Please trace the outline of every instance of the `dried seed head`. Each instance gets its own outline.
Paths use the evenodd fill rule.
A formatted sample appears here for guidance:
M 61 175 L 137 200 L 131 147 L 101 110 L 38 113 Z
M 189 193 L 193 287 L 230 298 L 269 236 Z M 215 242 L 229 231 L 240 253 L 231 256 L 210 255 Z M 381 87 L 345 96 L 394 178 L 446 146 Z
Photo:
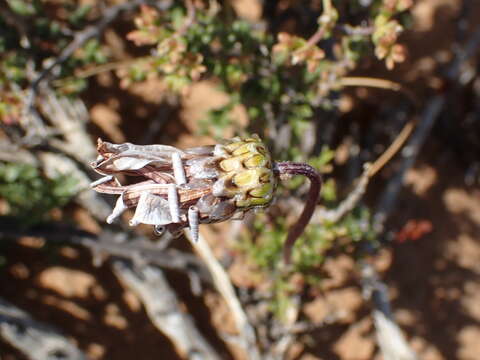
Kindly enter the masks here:
M 100 156 L 91 165 L 96 172 L 109 176 L 93 183 L 91 187 L 100 192 L 120 195 L 115 209 L 108 219 L 110 223 L 127 208 L 135 208 L 135 213 L 129 224 L 133 226 L 142 223 L 165 227 L 169 230 L 177 232 L 183 227 L 189 226 L 189 209 L 193 207 L 198 210 L 198 223 L 210 223 L 224 221 L 234 216 L 241 217 L 242 213 L 252 208 L 268 206 L 272 200 L 276 182 L 271 158 L 267 149 L 256 134 L 251 137 L 227 140 L 222 144 L 188 149 L 183 151 L 170 146 L 160 145 L 139 146 L 128 143 L 120 144 L 113 144 L 99 140 L 97 148 Z M 137 176 L 143 180 L 131 185 L 122 186 L 114 176 L 119 174 Z

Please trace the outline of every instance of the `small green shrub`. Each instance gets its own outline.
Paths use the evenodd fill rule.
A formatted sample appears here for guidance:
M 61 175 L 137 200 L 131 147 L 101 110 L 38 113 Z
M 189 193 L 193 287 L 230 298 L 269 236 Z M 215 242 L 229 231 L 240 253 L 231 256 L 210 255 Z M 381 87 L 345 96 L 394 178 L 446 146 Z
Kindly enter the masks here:
M 25 226 L 29 226 L 48 219 L 49 211 L 55 208 L 64 206 L 76 193 L 77 180 L 65 175 L 60 175 L 52 179 L 43 176 L 37 168 L 29 164 L 0 163 L 0 198 L 4 199 L 8 205 L 8 215 L 18 217 Z

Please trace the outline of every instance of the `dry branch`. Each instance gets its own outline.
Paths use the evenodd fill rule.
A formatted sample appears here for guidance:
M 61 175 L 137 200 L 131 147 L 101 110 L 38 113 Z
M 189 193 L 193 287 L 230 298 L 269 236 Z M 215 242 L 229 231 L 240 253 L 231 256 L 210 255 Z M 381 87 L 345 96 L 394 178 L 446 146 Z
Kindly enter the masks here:
M 111 210 L 110 206 L 97 194 L 91 191 L 89 187 L 91 180 L 81 168 L 70 158 L 61 154 L 50 152 L 44 152 L 37 154 L 47 175 L 53 178 L 61 174 L 72 177 L 77 180 L 76 191 L 78 191 L 76 198 L 79 204 L 89 211 L 96 219 L 103 221 L 110 214 Z
M 11 142 L 8 138 L 0 139 L 0 161 L 11 162 L 16 163 L 27 164 L 35 166 L 38 166 L 38 161 L 32 153 L 27 150 L 23 149 L 17 144 Z
M 105 10 L 101 19 L 100 19 L 94 24 L 75 34 L 73 41 L 69 43 L 69 45 L 65 47 L 57 58 L 44 70 L 40 73 L 32 83 L 30 96 L 28 106 L 33 108 L 37 90 L 41 82 L 50 76 L 54 68 L 66 61 L 74 52 L 85 44 L 89 40 L 100 35 L 108 25 L 116 19 L 119 15 L 121 13 L 125 11 L 131 11 L 147 1 L 143 0 L 135 0 L 133 1 L 127 1 L 109 8 Z
M 362 283 L 364 296 L 372 302 L 374 308 L 372 313 L 376 330 L 377 339 L 382 355 L 385 360 L 416 360 L 417 356 L 408 344 L 399 327 L 395 322 L 391 309 L 388 294 L 388 289 L 386 285 L 380 281 L 374 269 L 371 265 L 364 263 L 362 266 Z
M 51 77 L 54 69 L 69 59 L 74 53 L 77 50 L 87 43 L 91 39 L 100 36 L 108 25 L 110 25 L 121 13 L 134 10 L 139 6 L 151 2 L 146 0 L 135 0 L 131 1 L 126 1 L 108 8 L 103 13 L 101 18 L 94 24 L 87 27 L 81 31 L 75 33 L 73 40 L 69 43 L 53 61 L 49 66 L 39 73 L 35 73 L 32 68 L 30 71 L 32 80 L 25 102 L 22 120 L 27 131 L 27 138 L 23 140 L 29 144 L 35 136 L 39 136 L 41 140 L 48 136 L 48 129 L 44 124 L 35 106 L 37 97 L 44 81 Z M 159 8 L 164 9 L 170 7 L 173 2 L 169 0 L 152 2 Z
M 4 300 L 0 298 L 0 336 L 11 345 L 22 352 L 28 359 L 35 360 L 82 360 L 87 358 L 78 348 L 51 326 L 34 320 L 30 315 Z
M 407 144 L 402 151 L 403 160 L 400 168 L 388 184 L 379 202 L 374 219 L 374 225 L 377 232 L 381 233 L 385 222 L 393 208 L 402 185 L 405 174 L 414 164 L 417 157 L 434 124 L 444 105 L 445 101 L 444 96 L 436 96 L 426 106 L 422 119 L 415 130 Z
M 87 132 L 86 125 L 89 119 L 89 115 L 84 103 L 81 99 L 71 100 L 64 97 L 60 97 L 50 88 L 46 86 L 42 91 L 43 99 L 40 107 L 42 111 L 49 120 L 62 135 L 64 140 L 60 140 L 56 138 L 49 139 L 49 144 L 61 153 L 53 152 L 44 152 L 38 154 L 47 175 L 54 177 L 59 173 L 74 177 L 77 181 L 77 199 L 80 204 L 99 220 L 103 221 L 111 212 L 110 206 L 97 194 L 91 191 L 89 186 L 91 181 L 83 167 L 95 158 L 96 154 L 96 149 L 90 137 Z
M 123 261 L 117 260 L 113 262 L 113 269 L 116 275 L 123 284 L 136 293 L 143 304 L 149 317 L 154 325 L 173 342 L 179 353 L 187 359 L 196 360 L 219 360 L 220 357 L 213 348 L 202 335 L 196 327 L 191 317 L 180 309 L 179 300 L 160 269 L 150 266 L 144 266 L 140 268 L 135 268 Z
M 362 174 L 356 182 L 355 186 L 349 194 L 335 209 L 329 210 L 322 208 L 318 208 L 315 213 L 312 221 L 316 223 L 321 223 L 324 221 L 328 221 L 334 223 L 338 221 L 355 207 L 359 203 L 366 191 L 368 185 L 372 177 L 376 175 L 398 152 L 406 142 L 415 127 L 416 123 L 413 119 L 404 126 L 402 130 L 391 144 L 376 160 L 373 164 L 367 163 L 364 166 L 364 170 Z
M 165 268 L 184 272 L 188 274 L 195 273 L 198 278 L 207 283 L 211 283 L 211 279 L 208 271 L 196 256 L 173 249 L 163 249 L 145 237 L 139 236 L 130 236 L 126 233 L 116 233 L 106 230 L 102 232 L 99 236 L 67 226 L 60 224 L 53 223 L 47 224 L 33 228 L 20 230 L 16 223 L 10 224 L 6 221 L 0 221 L 0 239 L 4 240 L 9 239 L 17 239 L 25 236 L 43 238 L 46 242 L 59 243 L 68 243 L 83 246 L 91 250 L 94 257 L 101 258 L 105 258 L 111 256 L 135 262 L 139 265 L 150 264 Z
M 83 164 L 87 164 L 96 157 L 96 148 L 92 141 L 91 137 L 88 133 L 86 127 L 89 120 L 89 113 L 83 101 L 79 99 L 70 99 L 66 97 L 59 97 L 50 87 L 45 87 L 42 92 L 42 101 L 39 107 L 55 128 L 63 136 L 64 142 L 53 138 L 49 140 L 51 144 L 70 156 Z
M 324 221 L 335 223 L 338 221 L 355 207 L 361 199 L 366 191 L 370 178 L 370 164 L 366 164 L 364 167 L 364 171 L 358 180 L 354 188 L 349 194 L 346 199 L 341 202 L 335 209 L 329 210 L 322 208 L 317 209 L 313 218 L 312 221 L 316 223 L 321 223 Z

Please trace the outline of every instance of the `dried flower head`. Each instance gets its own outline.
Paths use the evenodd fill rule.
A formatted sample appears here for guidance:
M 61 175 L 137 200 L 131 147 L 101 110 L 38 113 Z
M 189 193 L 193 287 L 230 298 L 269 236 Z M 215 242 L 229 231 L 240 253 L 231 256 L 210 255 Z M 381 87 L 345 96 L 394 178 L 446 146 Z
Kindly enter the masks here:
M 233 218 L 241 218 L 249 209 L 267 207 L 272 201 L 280 174 L 299 174 L 308 176 L 313 181 L 306 208 L 300 220 L 292 229 L 286 244 L 292 245 L 310 219 L 316 204 L 320 187 L 319 176 L 314 169 L 305 164 L 289 163 L 273 163 L 269 151 L 257 135 L 243 138 L 237 137 L 215 145 L 199 147 L 182 150 L 167 145 L 151 145 L 141 146 L 128 143 L 114 144 L 100 140 L 97 145 L 98 157 L 92 164 L 93 170 L 105 176 L 91 185 L 98 192 L 119 195 L 116 205 L 106 222 L 111 223 L 128 208 L 135 208 L 135 212 L 129 224 L 134 226 L 142 223 L 164 228 L 174 234 L 186 227 L 191 228 L 194 239 L 198 238 L 198 225 L 204 223 L 214 223 Z M 135 176 L 141 180 L 129 185 L 121 185 L 115 176 L 122 174 L 128 176 Z M 287 261 L 290 254 L 286 254 Z

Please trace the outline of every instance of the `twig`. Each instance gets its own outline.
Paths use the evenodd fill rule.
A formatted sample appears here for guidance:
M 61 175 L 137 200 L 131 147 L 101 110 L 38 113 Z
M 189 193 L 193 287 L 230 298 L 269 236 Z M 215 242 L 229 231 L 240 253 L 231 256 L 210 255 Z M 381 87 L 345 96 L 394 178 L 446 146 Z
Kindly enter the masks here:
M 0 139 L 0 159 L 1 161 L 18 163 L 29 164 L 34 166 L 38 166 L 38 160 L 27 150 L 23 149 L 17 144 L 10 142 L 8 138 Z
M 306 51 L 317 44 L 323 38 L 326 33 L 330 30 L 329 27 L 333 25 L 331 21 L 335 20 L 335 15 L 336 11 L 332 4 L 331 0 L 322 0 L 323 5 L 323 9 L 322 14 L 319 18 L 320 26 L 316 31 L 307 41 L 304 46 L 303 46 L 294 52 L 294 55 L 297 55 L 301 53 Z
M 427 104 L 421 121 L 414 132 L 405 148 L 403 149 L 402 154 L 404 157 L 402 164 L 399 170 L 388 184 L 385 191 L 378 204 L 374 220 L 374 226 L 378 232 L 383 232 L 383 225 L 393 208 L 402 184 L 405 173 L 413 166 L 421 148 L 432 128 L 434 123 L 443 107 L 446 99 L 442 96 L 436 96 Z
M 319 42 L 323 37 L 325 33 L 326 28 L 322 26 L 317 29 L 317 31 L 307 40 L 306 44 L 299 49 L 295 51 L 295 54 L 298 54 L 307 50 Z
M 215 257 L 206 240 L 199 234 L 199 241 L 195 242 L 192 238 L 189 231 L 185 229 L 185 234 L 192 246 L 203 261 L 209 270 L 213 279 L 213 283 L 225 301 L 232 314 L 241 338 L 244 351 L 246 352 L 248 358 L 254 360 L 259 360 L 262 358 L 258 349 L 255 332 L 248 319 L 236 294 L 233 286 L 226 272 Z
M 97 257 L 110 256 L 133 261 L 139 261 L 145 264 L 150 264 L 165 268 L 189 273 L 194 272 L 203 281 L 209 283 L 212 281 L 207 269 L 194 255 L 186 253 L 173 249 L 162 249 L 156 244 L 146 238 L 140 236 L 130 237 L 125 233 L 116 233 L 105 230 L 98 236 L 61 224 L 51 223 L 29 229 L 20 230 L 16 223 L 9 224 L 5 221 L 0 221 L 0 237 L 2 240 L 9 239 L 16 239 L 26 236 L 43 238 L 48 242 L 62 242 L 69 243 L 85 247 L 91 250 L 93 255 Z
M 64 62 L 78 49 L 91 39 L 100 35 L 106 27 L 118 17 L 121 12 L 127 11 L 131 11 L 145 2 L 145 0 L 133 0 L 116 5 L 106 9 L 103 13 L 102 17 L 96 24 L 89 26 L 83 30 L 75 34 L 73 41 L 69 45 L 65 47 L 55 61 L 42 71 L 38 77 L 34 81 L 32 85 L 32 89 L 37 89 L 40 83 L 49 76 L 54 68 Z
M 76 201 L 93 215 L 97 219 L 103 221 L 110 214 L 111 210 L 110 206 L 97 194 L 91 191 L 89 185 L 91 180 L 80 166 L 70 158 L 62 154 L 50 152 L 42 152 L 37 155 L 47 176 L 54 178 L 60 174 L 68 176 L 76 180 L 75 188 L 76 194 Z M 88 147 L 86 143 L 84 147 Z
M 146 56 L 142 57 L 139 57 L 132 59 L 123 60 L 99 65 L 91 68 L 75 71 L 75 75 L 68 77 L 59 79 L 52 81 L 52 86 L 61 86 L 70 81 L 77 78 L 85 79 L 102 73 L 120 69 L 127 67 L 135 63 L 151 58 L 151 56 Z
M 480 26 L 478 26 L 473 33 L 469 40 L 464 47 L 457 51 L 455 59 L 449 67 L 446 73 L 447 78 L 451 80 L 455 80 L 457 78 L 462 66 L 466 61 L 468 59 L 473 56 L 480 45 Z
M 367 77 L 342 77 L 338 79 L 338 85 L 342 86 L 369 87 L 389 90 L 399 92 L 406 96 L 413 105 L 417 108 L 419 107 L 418 101 L 414 94 L 407 88 L 396 82 L 390 80 L 384 79 L 375 78 Z
M 417 360 L 415 352 L 411 349 L 403 335 L 401 330 L 394 320 L 390 305 L 387 286 L 379 280 L 374 268 L 370 264 L 362 263 L 362 285 L 365 299 L 371 299 L 373 306 L 373 316 L 375 325 L 378 344 L 385 360 Z
M 339 85 L 344 86 L 361 86 L 378 88 L 391 90 L 394 91 L 399 91 L 403 88 L 400 84 L 386 79 L 373 78 L 369 77 L 343 77 L 339 79 Z
M 56 86 L 60 86 L 69 81 L 75 78 L 81 78 L 83 79 L 100 74 L 100 73 L 107 72 L 124 68 L 136 63 L 144 60 L 148 60 L 152 58 L 152 56 L 144 56 L 130 59 L 98 65 L 98 66 L 76 72 L 74 76 L 56 80 L 52 83 Z M 181 27 L 173 36 L 178 37 L 184 35 L 191 25 L 195 23 L 196 10 L 195 6 L 191 0 L 185 0 L 185 4 L 187 11 L 187 15 L 185 20 Z M 148 2 L 144 0 L 138 2 L 137 6 L 143 3 Z
M 50 142 L 83 164 L 87 164 L 96 157 L 96 149 L 87 131 L 86 127 L 89 117 L 88 111 L 82 100 L 78 99 L 72 100 L 65 97 L 59 97 L 51 88 L 47 87 L 44 90 L 40 107 L 42 111 L 53 125 L 63 136 L 64 141 L 57 140 L 52 138 Z
M 371 178 L 381 170 L 397 153 L 403 146 L 407 140 L 410 136 L 416 125 L 416 120 L 411 120 L 405 125 L 395 139 L 391 144 L 373 164 L 369 167 L 368 172 L 368 177 Z
M 194 23 L 195 22 L 196 10 L 194 3 L 190 0 L 185 0 L 185 4 L 187 11 L 187 15 L 186 19 L 182 25 L 182 27 L 177 31 L 176 36 L 182 36 Z
M 46 118 L 53 124 L 55 129 L 62 135 L 63 141 L 55 137 L 50 138 L 48 142 L 51 152 L 37 152 L 37 156 L 42 164 L 46 173 L 54 177 L 59 173 L 74 177 L 77 181 L 76 188 L 78 192 L 77 198 L 78 202 L 97 218 L 103 221 L 112 210 L 98 194 L 83 190 L 88 189 L 91 181 L 86 172 L 85 166 L 96 156 L 96 150 L 86 129 L 89 115 L 84 103 L 80 99 L 72 100 L 57 96 L 50 87 L 44 86 L 43 99 L 40 107 Z
M 358 180 L 356 186 L 349 194 L 347 198 L 338 205 L 336 209 L 332 210 L 319 209 L 314 216 L 314 222 L 319 223 L 325 220 L 332 222 L 336 222 L 341 219 L 344 215 L 353 209 L 361 199 L 365 192 L 371 178 L 377 174 L 399 151 L 404 145 L 417 125 L 417 121 L 415 117 L 407 122 L 391 144 L 375 161 L 373 164 L 364 164 L 364 171 Z M 416 107 L 418 105 L 412 93 L 397 83 L 388 80 L 372 78 L 354 77 L 346 77 L 340 80 L 342 86 L 366 86 L 382 88 L 401 92 L 408 97 Z
M 363 173 L 357 181 L 356 185 L 352 191 L 348 194 L 347 198 L 340 203 L 336 208 L 332 210 L 328 210 L 321 208 L 316 211 L 312 220 L 312 222 L 319 224 L 327 221 L 332 223 L 336 223 L 338 221 L 355 207 L 363 196 L 366 191 L 369 181 L 371 177 L 370 172 L 371 164 L 365 164 Z
M 169 269 L 185 272 L 188 274 L 194 273 L 204 282 L 211 283 L 212 280 L 207 269 L 203 265 L 194 255 L 186 253 L 173 249 L 162 249 L 147 239 L 142 237 L 135 237 L 129 240 L 123 234 L 119 233 L 118 234 L 105 231 L 97 239 L 90 237 L 74 237 L 80 244 L 91 249 L 93 253 L 99 256 L 104 254 L 130 260 L 134 262 L 140 262 L 144 264 L 150 264 Z
M 319 224 L 325 221 L 334 223 L 338 221 L 355 207 L 362 198 L 372 177 L 378 173 L 397 153 L 403 146 L 415 127 L 416 122 L 412 120 L 407 123 L 392 143 L 373 164 L 365 163 L 363 173 L 357 181 L 354 188 L 348 195 L 335 209 L 329 210 L 322 208 L 316 210 L 312 218 L 312 222 Z
M 35 102 L 38 90 L 41 83 L 50 76 L 55 67 L 61 64 L 71 57 L 75 51 L 84 45 L 89 40 L 100 35 L 106 27 L 118 17 L 121 12 L 130 11 L 147 1 L 143 0 L 134 0 L 132 1 L 127 1 L 109 8 L 104 11 L 101 19 L 94 24 L 75 34 L 74 38 L 70 44 L 64 48 L 58 57 L 34 79 L 31 85 L 29 95 L 27 99 L 26 109 L 31 112 L 34 111 Z
M 30 315 L 5 300 L 0 298 L 0 335 L 3 339 L 26 355 L 27 358 L 33 360 L 56 360 L 60 359 L 71 360 L 86 360 L 85 354 L 74 345 L 70 341 L 51 326 L 34 320 Z
M 348 194 L 347 198 L 342 201 L 335 209 L 329 210 L 322 208 L 318 208 L 314 213 L 311 220 L 313 223 L 320 224 L 324 221 L 328 221 L 334 223 L 338 221 L 356 206 L 363 196 L 372 177 L 378 173 L 398 152 L 406 142 L 416 125 L 416 120 L 411 120 L 405 125 L 392 143 L 372 165 L 368 163 L 364 165 L 364 170 L 362 174 L 356 182 L 354 189 Z
M 219 360 L 220 357 L 199 331 L 195 325 L 191 317 L 186 313 L 180 310 L 180 306 L 179 301 L 174 291 L 168 283 L 163 273 L 160 269 L 150 266 L 144 266 L 140 268 L 135 268 L 123 261 L 117 260 L 113 262 L 113 269 L 116 275 L 124 285 L 135 292 L 145 307 L 147 313 L 153 324 L 172 341 L 177 349 L 186 359 L 197 360 Z

